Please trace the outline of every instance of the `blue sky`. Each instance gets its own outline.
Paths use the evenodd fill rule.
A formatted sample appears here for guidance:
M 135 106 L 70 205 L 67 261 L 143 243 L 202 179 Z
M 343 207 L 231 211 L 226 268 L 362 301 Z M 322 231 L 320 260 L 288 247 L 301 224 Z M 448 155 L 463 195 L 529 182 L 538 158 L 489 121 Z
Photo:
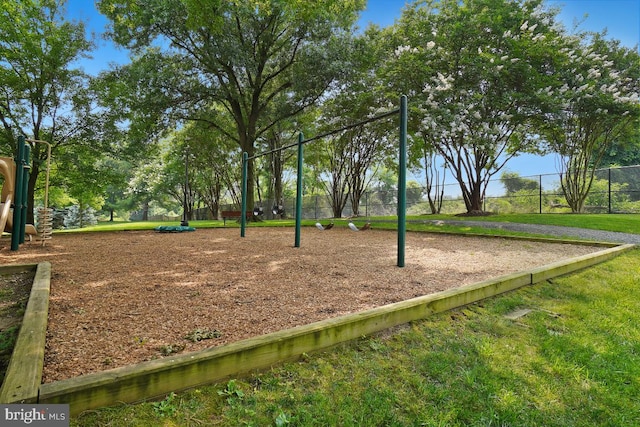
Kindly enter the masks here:
M 621 40 L 624 45 L 631 47 L 636 46 L 640 40 L 640 0 L 547 0 L 548 4 L 561 8 L 560 18 L 569 29 L 573 26 L 574 21 L 582 21 L 579 29 L 600 30 L 607 28 L 610 37 Z M 85 70 L 93 74 L 108 68 L 109 62 L 116 62 L 120 63 L 128 61 L 126 52 L 115 48 L 112 43 L 99 38 L 107 24 L 107 19 L 97 12 L 93 1 L 81 0 L 68 0 L 67 9 L 69 18 L 87 22 L 90 30 L 98 36 L 97 42 L 100 48 L 94 54 L 94 59 L 84 63 Z M 399 18 L 402 9 L 409 0 L 368 0 L 367 8 L 362 14 L 359 23 L 363 27 L 372 22 L 384 27 L 393 23 L 395 19 Z
M 640 37 L 640 0 L 547 0 L 547 5 L 561 7 L 559 18 L 567 28 L 572 28 L 574 20 L 583 21 L 579 28 L 585 30 L 594 30 L 599 31 L 607 28 L 610 36 L 620 40 L 627 46 L 632 47 L 639 43 Z M 400 16 L 401 10 L 410 1 L 404 0 L 368 0 L 367 7 L 361 17 L 361 26 L 371 22 L 384 26 L 390 25 Z
M 559 18 L 570 30 L 577 22 L 579 30 L 591 30 L 600 31 L 606 28 L 610 37 L 620 40 L 627 47 L 637 47 L 640 41 L 640 0 L 546 0 L 549 5 L 561 8 Z M 82 62 L 84 70 L 92 74 L 108 69 L 110 63 L 128 63 L 128 57 L 125 51 L 115 48 L 113 44 L 100 38 L 108 21 L 97 12 L 93 1 L 83 0 L 68 0 L 67 9 L 69 18 L 87 22 L 88 28 L 96 34 L 98 49 L 93 54 L 94 59 Z M 411 1 L 403 0 L 368 0 L 367 9 L 362 13 L 359 25 L 363 27 L 372 22 L 384 27 L 390 25 L 400 16 L 402 8 Z M 507 165 L 507 169 L 518 173 L 522 176 L 551 173 L 557 172 L 553 155 L 544 157 L 525 155 L 511 160 Z

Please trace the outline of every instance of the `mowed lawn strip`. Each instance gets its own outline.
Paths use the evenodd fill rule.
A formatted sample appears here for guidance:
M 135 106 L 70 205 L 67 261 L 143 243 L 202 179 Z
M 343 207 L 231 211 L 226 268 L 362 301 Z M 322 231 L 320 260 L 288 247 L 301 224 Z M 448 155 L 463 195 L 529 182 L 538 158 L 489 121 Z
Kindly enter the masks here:
M 640 308 L 640 277 L 636 274 L 640 260 L 640 250 L 636 249 L 598 266 L 460 309 L 434 316 L 387 334 L 368 338 L 321 353 L 308 355 L 298 362 L 284 364 L 264 373 L 167 397 L 162 401 L 97 410 L 73 420 L 73 426 L 88 426 L 289 425 L 307 426 L 324 425 L 358 426 L 367 425 L 485 426 L 490 425 L 530 426 L 633 426 L 640 418 Z

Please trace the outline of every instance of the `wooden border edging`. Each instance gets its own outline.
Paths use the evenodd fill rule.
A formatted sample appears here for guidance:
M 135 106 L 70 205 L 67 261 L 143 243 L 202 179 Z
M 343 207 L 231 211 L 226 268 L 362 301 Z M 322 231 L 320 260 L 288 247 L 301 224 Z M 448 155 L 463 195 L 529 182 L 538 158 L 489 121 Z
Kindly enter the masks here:
M 531 270 L 532 278 L 531 280 L 532 284 L 538 283 L 548 279 L 562 275 L 600 263 L 610 259 L 616 256 L 621 252 L 626 251 L 636 246 L 632 244 L 624 244 L 590 254 L 570 259 L 557 262 Z
M 0 271 L 4 274 L 8 272 L 15 273 L 15 272 L 36 270 L 29 298 L 20 329 L 8 367 L 0 391 L 0 403 L 33 403 L 37 402 L 42 379 L 48 312 L 51 264 L 47 262 L 42 262 L 36 265 L 12 266 L 2 267 Z
M 621 245 L 591 254 L 537 268 L 484 281 L 477 283 L 368 310 L 268 334 L 221 346 L 159 360 L 150 361 L 45 384 L 40 387 L 39 403 L 70 403 L 71 414 L 76 415 L 86 410 L 124 402 L 131 403 L 162 396 L 173 391 L 178 391 L 216 382 L 253 371 L 268 368 L 277 363 L 298 358 L 303 354 L 320 350 L 395 326 L 424 318 L 430 315 L 473 303 L 486 298 L 590 266 L 609 259 L 624 251 L 631 249 L 635 245 Z

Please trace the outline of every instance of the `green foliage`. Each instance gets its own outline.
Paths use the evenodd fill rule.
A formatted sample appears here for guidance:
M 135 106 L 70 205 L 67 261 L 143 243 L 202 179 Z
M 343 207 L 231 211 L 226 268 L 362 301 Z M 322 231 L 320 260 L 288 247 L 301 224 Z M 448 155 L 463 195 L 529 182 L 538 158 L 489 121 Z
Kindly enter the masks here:
M 89 78 L 76 68 L 77 61 L 86 56 L 93 47 L 93 43 L 86 39 L 84 24 L 64 21 L 64 0 L 25 0 L 18 2 L 3 2 L 0 11 L 0 79 L 3 89 L 3 96 L 0 102 L 0 120 L 2 127 L 0 133 L 0 152 L 15 154 L 17 147 L 17 137 L 22 134 L 31 139 L 44 140 L 50 143 L 54 156 L 65 147 L 77 145 L 81 139 L 86 141 L 91 140 L 94 149 L 98 146 L 99 114 L 91 109 L 94 99 L 89 87 Z M 32 222 L 35 190 L 39 186 L 43 186 L 45 182 L 38 182 L 47 158 L 47 147 L 42 144 L 32 144 L 31 156 L 32 162 L 28 187 L 28 222 Z
M 176 402 L 176 394 L 172 392 L 163 400 L 158 402 L 152 403 L 152 406 L 155 414 L 159 417 L 173 417 L 176 413 L 178 409 Z
M 637 133 L 637 122 L 640 117 L 639 97 L 640 57 L 637 50 L 621 47 L 618 41 L 605 40 L 603 33 L 589 35 L 581 34 L 567 39 L 566 45 L 558 50 L 557 69 L 558 82 L 541 90 L 541 95 L 548 97 L 549 113 L 536 119 L 537 129 L 546 140 L 551 151 L 560 155 L 562 176 L 561 183 L 568 204 L 574 212 L 581 212 L 591 189 L 595 172 L 607 152 L 623 138 Z
M 69 229 L 78 228 L 82 228 L 86 226 L 91 226 L 97 224 L 97 220 L 94 209 L 90 207 L 82 207 L 78 205 L 73 205 L 67 209 L 63 220 L 63 224 L 65 228 Z
M 184 338 L 193 342 L 197 342 L 208 339 L 219 338 L 223 335 L 221 332 L 215 329 L 203 329 L 199 328 L 192 331 L 190 331 L 188 335 L 184 337 Z
M 609 184 L 608 180 L 594 178 L 589 194 L 585 201 L 585 207 L 599 207 L 606 209 L 610 201 L 613 206 L 618 206 L 631 200 L 626 192 L 628 185 L 624 183 L 613 183 Z M 611 200 L 608 199 L 611 194 Z
M 132 48 L 138 54 L 132 64 L 117 70 L 112 79 L 114 87 L 113 100 L 130 112 L 131 125 L 136 138 L 158 137 L 182 121 L 196 121 L 216 129 L 250 155 L 255 153 L 256 141 L 277 124 L 298 114 L 317 102 L 334 79 L 345 69 L 341 55 L 343 29 L 355 21 L 357 11 L 364 7 L 364 1 L 314 0 L 262 1 L 249 0 L 203 3 L 194 1 L 156 0 L 148 2 L 142 7 L 134 0 L 101 0 L 97 6 L 113 23 L 113 38 L 119 44 Z M 249 161 L 247 203 L 253 205 L 255 183 L 253 161 Z M 172 47 L 168 49 L 157 48 L 158 45 Z
M 0 331 L 0 381 L 4 376 L 10 360 L 12 356 L 14 347 L 20 330 L 20 325 L 16 326 L 12 326 Z
M 225 397 L 228 404 L 233 406 L 244 398 L 245 394 L 240 388 L 237 384 L 236 380 L 230 380 L 227 384 L 225 389 L 218 391 L 218 395 Z
M 505 172 L 501 175 L 500 180 L 506 190 L 506 194 L 509 195 L 516 193 L 523 190 L 530 193 L 535 191 L 539 189 L 539 183 L 535 180 L 527 178 L 523 178 L 516 172 Z

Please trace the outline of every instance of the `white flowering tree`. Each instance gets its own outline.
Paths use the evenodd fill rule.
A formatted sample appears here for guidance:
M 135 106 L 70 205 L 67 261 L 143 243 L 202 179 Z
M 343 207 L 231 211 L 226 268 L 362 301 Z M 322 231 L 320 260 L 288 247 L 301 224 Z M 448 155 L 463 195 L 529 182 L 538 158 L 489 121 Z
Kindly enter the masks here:
M 621 47 L 618 41 L 606 40 L 603 34 L 581 34 L 572 38 L 567 38 L 567 46 L 558 50 L 556 68 L 554 74 L 559 78 L 555 85 L 540 89 L 540 94 L 548 99 L 549 111 L 540 117 L 537 127 L 547 142 L 550 150 L 558 155 L 562 189 L 572 212 L 581 212 L 594 180 L 594 175 L 603 157 L 615 144 L 624 142 L 619 138 L 626 134 L 630 126 L 637 126 L 640 113 L 639 97 L 640 73 L 640 58 L 636 50 Z
M 545 9 L 541 0 L 442 0 L 419 2 L 405 10 L 394 31 L 395 55 L 386 77 L 412 98 L 410 103 L 419 105 L 419 111 L 411 112 L 420 118 L 418 136 L 427 143 L 443 158 L 460 187 L 468 214 L 482 213 L 484 196 L 489 180 L 502 169 L 508 160 L 520 153 L 537 151 L 537 143 L 528 131 L 529 119 L 540 112 L 539 88 L 547 86 L 553 77 L 546 72 L 553 59 L 553 46 L 558 35 L 554 12 Z

